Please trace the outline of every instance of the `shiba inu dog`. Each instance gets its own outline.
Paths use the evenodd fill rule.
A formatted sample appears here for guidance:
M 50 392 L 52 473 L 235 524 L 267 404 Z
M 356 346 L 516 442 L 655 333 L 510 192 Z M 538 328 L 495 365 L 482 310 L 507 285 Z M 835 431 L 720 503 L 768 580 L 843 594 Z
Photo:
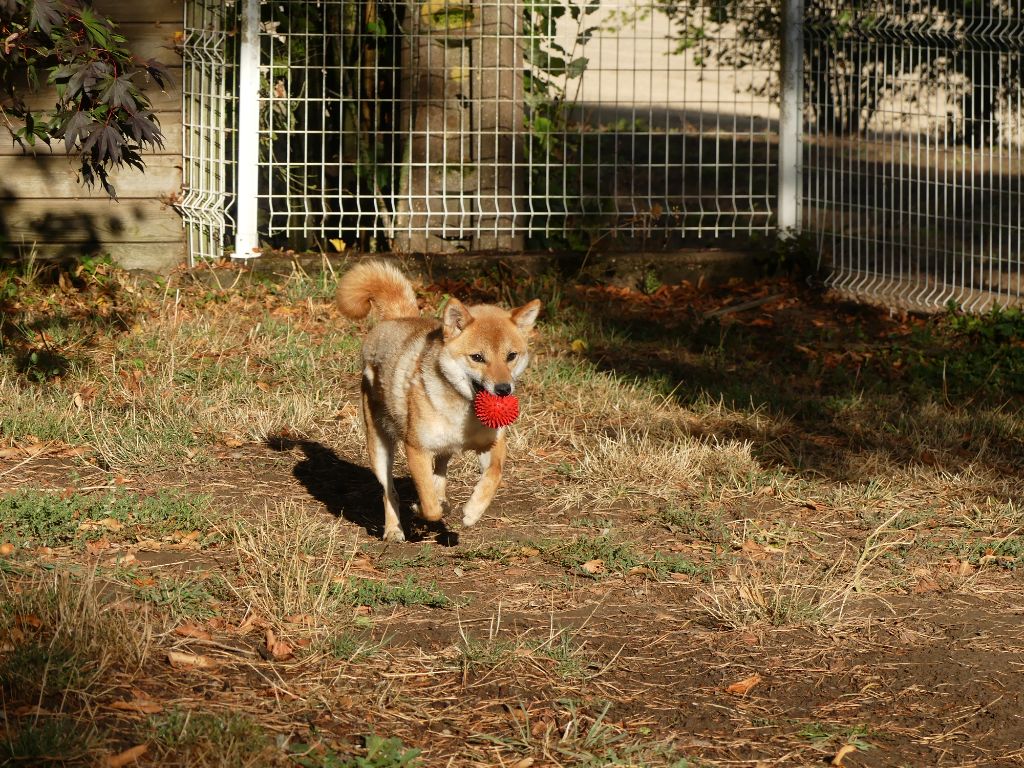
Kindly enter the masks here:
M 419 514 L 428 521 L 439 521 L 449 508 L 446 498 L 446 471 L 451 456 L 470 449 L 479 455 L 481 476 L 463 509 L 462 523 L 468 527 L 476 523 L 489 506 L 500 482 L 507 448 L 504 429 L 485 426 L 474 413 L 473 400 L 480 389 L 504 397 L 513 394 L 516 381 L 529 365 L 528 337 L 542 305 L 536 299 L 510 312 L 494 305 L 467 306 L 452 297 L 445 306 L 441 320 L 420 316 L 414 291 L 408 279 L 392 265 L 382 262 L 363 262 L 350 270 L 340 280 L 336 299 L 342 314 L 357 320 L 374 312 L 378 321 L 363 341 L 362 401 L 370 467 L 384 489 L 384 540 L 402 542 L 405 538 L 398 516 L 398 499 L 392 476 L 396 444 L 404 444 L 409 469 L 419 498 Z

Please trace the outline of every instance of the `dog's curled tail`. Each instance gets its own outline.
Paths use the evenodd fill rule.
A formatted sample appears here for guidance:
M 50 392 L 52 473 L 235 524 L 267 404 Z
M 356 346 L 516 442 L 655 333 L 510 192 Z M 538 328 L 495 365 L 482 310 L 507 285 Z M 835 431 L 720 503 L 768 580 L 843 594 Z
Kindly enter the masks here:
M 350 269 L 340 280 L 336 295 L 336 301 L 341 313 L 352 319 L 363 319 L 374 309 L 379 320 L 414 317 L 420 316 L 414 290 L 408 279 L 394 266 L 385 262 L 363 262 Z

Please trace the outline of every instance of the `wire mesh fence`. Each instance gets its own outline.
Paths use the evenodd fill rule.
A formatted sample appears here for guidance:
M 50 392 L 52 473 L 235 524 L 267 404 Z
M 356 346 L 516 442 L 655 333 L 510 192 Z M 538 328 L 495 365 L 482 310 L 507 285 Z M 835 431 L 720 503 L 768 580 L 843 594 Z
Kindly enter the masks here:
M 777 122 L 770 62 L 751 62 L 739 69 L 732 60 L 739 39 L 757 27 L 753 20 L 715 15 L 714 4 L 701 0 L 501 0 L 410 0 L 386 4 L 371 0 L 277 0 L 259 5 L 259 175 L 257 195 L 260 238 L 268 246 L 435 252 L 552 246 L 583 247 L 616 237 L 646 244 L 679 242 L 687 234 L 737 235 L 772 231 Z M 218 26 L 236 6 L 190 0 L 186 23 L 186 130 L 201 147 L 186 149 L 186 196 L 189 226 L 198 232 L 221 211 L 227 214 L 223 231 L 232 228 L 231 175 L 204 176 L 199 165 L 232 157 L 232 114 L 237 118 L 237 95 L 226 89 L 239 45 Z M 193 258 L 209 258 L 210 246 L 190 248 Z M 228 99 L 228 123 L 222 123 L 222 99 Z M 220 40 L 220 59 L 210 50 Z
M 832 272 L 829 282 L 842 291 L 894 305 L 941 308 L 951 301 L 973 310 L 1019 302 L 1024 292 L 1020 251 L 1022 227 L 1022 125 L 1021 79 L 1024 72 L 1024 21 L 1019 0 L 946 3 L 935 0 L 876 0 L 854 4 L 831 0 L 807 0 L 805 19 L 806 111 L 804 205 L 807 226 L 815 232 Z
M 777 205 L 781 7 L 749 0 L 368 0 L 243 0 L 237 3 L 187 0 L 185 47 L 185 189 L 182 201 L 192 258 L 214 258 L 226 250 L 238 202 L 253 201 L 261 243 L 274 247 L 423 252 L 593 246 L 670 247 L 694 238 L 775 233 Z M 802 0 L 803 118 L 802 216 L 831 269 L 830 284 L 846 292 L 893 304 L 935 308 L 953 300 L 971 309 L 1019 301 L 1024 290 L 1021 261 L 1024 28 L 1020 0 L 949 3 L 939 0 Z M 238 125 L 238 11 L 248 3 L 257 21 L 258 90 L 253 125 Z M 251 189 L 237 190 L 234 146 L 250 134 L 258 137 L 258 173 Z
M 220 4 L 186 3 L 182 49 L 183 65 L 183 181 L 182 194 L 175 206 L 182 216 L 186 232 L 188 253 L 191 261 L 220 259 L 233 225 L 231 214 L 235 188 L 235 172 L 232 152 L 236 110 L 234 20 Z

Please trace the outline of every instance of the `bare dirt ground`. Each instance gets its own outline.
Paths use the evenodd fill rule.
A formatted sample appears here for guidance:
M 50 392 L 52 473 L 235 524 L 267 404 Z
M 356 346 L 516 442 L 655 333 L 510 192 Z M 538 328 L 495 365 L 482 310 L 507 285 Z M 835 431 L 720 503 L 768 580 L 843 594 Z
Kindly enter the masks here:
M 476 528 L 405 520 L 411 543 L 382 544 L 380 490 L 365 466 L 357 401 L 358 329 L 341 320 L 330 304 L 334 276 L 285 275 L 271 284 L 238 282 L 230 269 L 155 285 L 100 266 L 50 282 L 11 274 L 4 302 L 0 495 L 0 758 L 13 765 L 422 766 L 688 765 L 1001 766 L 1024 763 L 1024 597 L 1020 585 L 1024 435 L 1018 372 L 1024 324 L 1012 313 L 986 319 L 902 317 L 844 303 L 782 278 L 721 286 L 661 285 L 651 276 L 635 288 L 575 284 L 571 276 L 494 274 L 473 282 L 433 282 L 422 293 L 431 312 L 446 292 L 471 300 L 544 298 L 548 310 L 512 439 L 513 460 L 495 505 Z M 454 470 L 454 500 L 467 497 L 473 473 L 468 461 Z M 400 468 L 399 493 L 410 502 L 412 487 Z

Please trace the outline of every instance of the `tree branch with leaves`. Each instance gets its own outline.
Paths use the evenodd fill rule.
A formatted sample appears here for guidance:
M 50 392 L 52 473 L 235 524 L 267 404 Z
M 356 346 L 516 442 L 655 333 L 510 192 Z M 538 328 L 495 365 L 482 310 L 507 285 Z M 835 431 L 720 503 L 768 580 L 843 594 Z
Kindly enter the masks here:
M 170 80 L 163 66 L 154 60 L 142 61 L 134 56 L 114 23 L 79 0 L 0 0 L 0 116 L 15 142 L 27 150 L 41 143 L 51 146 L 54 140 L 63 141 L 66 153 L 80 162 L 80 181 L 91 187 L 98 181 L 110 197 L 117 197 L 108 175 L 111 169 L 126 166 L 144 170 L 143 151 L 162 147 L 164 138 L 148 97 L 140 86 L 152 80 L 163 89 Z M 54 91 L 57 100 L 51 110 L 31 106 L 26 97 L 40 91 L 43 82 Z

